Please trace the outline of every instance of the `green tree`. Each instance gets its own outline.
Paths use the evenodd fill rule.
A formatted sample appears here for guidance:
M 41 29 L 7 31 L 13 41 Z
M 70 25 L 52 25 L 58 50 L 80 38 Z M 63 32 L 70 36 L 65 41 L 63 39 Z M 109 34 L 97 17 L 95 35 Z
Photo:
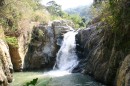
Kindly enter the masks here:
M 52 15 L 61 16 L 62 16 L 63 12 L 62 14 L 61 6 L 59 5 L 54 1 L 49 1 L 47 4 L 47 9 Z

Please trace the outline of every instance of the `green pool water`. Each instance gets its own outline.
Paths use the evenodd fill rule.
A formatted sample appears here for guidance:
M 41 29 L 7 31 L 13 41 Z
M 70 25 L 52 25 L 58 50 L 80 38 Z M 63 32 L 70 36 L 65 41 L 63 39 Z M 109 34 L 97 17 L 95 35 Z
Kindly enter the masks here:
M 9 85 L 14 86 L 23 86 L 28 82 L 36 78 L 38 78 L 37 84 L 34 86 L 104 86 L 106 85 L 101 85 L 103 84 L 97 82 L 94 80 L 89 76 L 78 73 L 74 73 L 61 76 L 57 77 L 54 77 L 53 75 L 53 77 L 49 75 L 44 75 L 42 71 L 38 72 L 39 71 L 35 72 L 37 71 L 33 72 L 35 71 L 31 72 L 15 72 L 14 75 L 14 79 L 12 83 Z M 32 86 L 34 85 L 30 85 L 28 86 Z

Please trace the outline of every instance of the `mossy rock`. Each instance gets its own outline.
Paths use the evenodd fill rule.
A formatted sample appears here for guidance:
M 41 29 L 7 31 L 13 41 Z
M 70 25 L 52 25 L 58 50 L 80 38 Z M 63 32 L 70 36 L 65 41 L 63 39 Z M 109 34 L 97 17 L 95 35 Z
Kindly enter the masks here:
M 6 36 L 5 39 L 8 44 L 13 46 L 14 47 L 18 47 L 18 39 L 16 37 Z

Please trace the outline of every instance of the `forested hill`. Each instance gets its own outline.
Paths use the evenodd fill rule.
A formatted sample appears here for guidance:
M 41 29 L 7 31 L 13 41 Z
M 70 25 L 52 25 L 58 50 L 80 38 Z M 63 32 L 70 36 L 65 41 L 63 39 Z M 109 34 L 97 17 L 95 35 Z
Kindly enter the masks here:
M 96 17 L 98 17 L 102 12 L 106 4 L 103 2 L 96 2 L 96 0 L 93 4 L 84 6 L 80 6 L 75 8 L 70 8 L 64 11 L 66 12 L 67 12 L 67 13 L 72 15 L 73 14 L 77 14 L 81 16 L 81 17 L 85 19 L 86 23 L 87 23 Z
M 70 8 L 66 10 L 65 11 L 69 14 L 77 14 L 86 19 L 86 21 L 87 21 L 91 20 L 93 16 L 92 17 L 91 7 L 89 6 L 81 6 L 74 8 Z

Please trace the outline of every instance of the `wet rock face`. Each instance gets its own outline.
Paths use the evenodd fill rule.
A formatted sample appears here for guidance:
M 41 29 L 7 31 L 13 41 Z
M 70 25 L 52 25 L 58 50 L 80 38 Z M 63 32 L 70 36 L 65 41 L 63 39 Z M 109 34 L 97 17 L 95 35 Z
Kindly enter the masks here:
M 8 86 L 9 84 L 8 83 L 12 82 L 13 77 L 12 79 L 12 77 L 13 67 L 11 61 L 10 54 L 9 53 L 9 49 L 7 45 L 4 41 L 0 39 L 0 86 Z
M 25 62 L 24 67 L 26 69 L 36 69 L 43 68 L 48 65 L 48 66 L 52 64 L 48 62 L 52 62 L 53 64 L 53 60 L 52 60 L 55 55 L 54 54 L 55 50 L 54 37 L 53 29 L 49 27 L 40 26 L 35 28 L 34 28 L 32 33 L 32 37 L 31 37 L 32 39 L 29 45 L 29 48 L 27 54 L 26 53 L 24 64 Z
M 130 78 L 128 77 L 130 72 L 128 64 L 130 59 L 128 55 L 127 58 L 125 54 L 122 50 L 118 50 L 114 47 L 115 45 L 115 43 L 111 40 L 114 40 L 113 34 L 107 30 L 101 29 L 97 29 L 95 28 L 101 25 L 98 22 L 97 24 L 89 27 L 89 28 L 82 30 L 80 30 L 76 37 L 77 43 L 77 53 L 79 57 L 80 62 L 77 68 L 77 70 L 83 73 L 88 74 L 92 76 L 97 80 L 104 83 L 113 86 L 111 85 L 123 86 L 123 84 L 122 83 L 125 83 L 125 86 L 128 86 Z M 121 78 L 122 76 L 124 78 L 122 79 Z M 118 83 L 121 81 L 123 81 L 122 82 Z M 117 83 L 114 82 L 118 81 L 117 82 Z M 117 78 L 118 76 L 118 80 Z
M 52 68 L 55 62 L 56 54 L 59 48 L 59 46 L 62 42 L 63 34 L 72 29 L 71 28 L 68 24 L 71 24 L 66 22 L 68 21 L 60 20 L 62 21 L 56 20 L 58 21 L 54 21 L 49 25 L 45 25 L 47 26 L 40 25 L 34 28 L 32 32 L 32 34 L 31 41 L 29 45 L 28 52 L 26 54 L 24 62 L 24 69 L 35 69 Z
M 77 35 L 76 36 L 76 41 L 77 47 L 76 45 L 77 53 L 77 54 L 79 58 L 79 64 L 75 71 L 83 72 L 86 66 L 86 62 L 90 53 L 94 51 L 94 48 L 95 50 L 99 42 L 101 37 L 100 38 L 101 34 L 99 34 L 103 31 L 101 30 L 96 30 L 96 26 L 90 26 L 90 27 L 79 31 Z

